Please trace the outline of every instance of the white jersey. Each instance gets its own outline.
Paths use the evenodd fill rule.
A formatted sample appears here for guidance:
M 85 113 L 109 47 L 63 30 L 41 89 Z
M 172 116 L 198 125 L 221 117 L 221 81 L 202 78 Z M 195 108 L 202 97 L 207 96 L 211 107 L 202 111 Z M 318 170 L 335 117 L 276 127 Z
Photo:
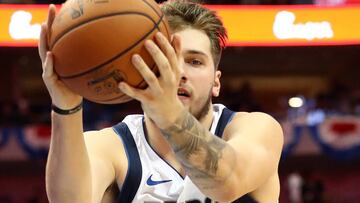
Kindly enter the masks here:
M 126 203 L 132 202 L 137 203 L 151 203 L 164 202 L 168 203 L 183 202 L 202 202 L 206 203 L 211 202 L 195 185 L 188 176 L 182 177 L 166 160 L 162 159 L 152 147 L 148 144 L 143 115 L 129 115 L 122 122 L 112 128 L 120 136 L 124 145 L 128 161 L 128 171 L 117 202 Z M 211 133 L 221 136 L 226 125 L 234 113 L 220 104 L 215 104 L 214 109 L 213 122 L 210 129 Z

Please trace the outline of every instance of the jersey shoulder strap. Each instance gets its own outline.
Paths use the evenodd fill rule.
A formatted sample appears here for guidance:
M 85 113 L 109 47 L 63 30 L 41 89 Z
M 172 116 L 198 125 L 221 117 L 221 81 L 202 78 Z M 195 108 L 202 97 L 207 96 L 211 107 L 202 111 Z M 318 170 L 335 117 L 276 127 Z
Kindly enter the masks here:
M 226 126 L 231 120 L 235 114 L 235 112 L 225 107 L 223 110 L 218 122 L 215 132 L 215 135 L 221 138 L 222 138 L 224 130 Z
M 259 202 L 255 200 L 249 195 L 247 194 L 245 195 L 233 202 L 234 203 L 257 203 Z
M 125 150 L 128 162 L 128 167 L 126 176 L 119 195 L 117 201 L 119 203 L 127 202 L 131 203 L 135 196 L 140 184 L 142 175 L 142 167 L 140 158 L 138 150 L 134 139 L 126 123 L 122 122 L 112 127 L 114 131 L 119 135 L 122 140 Z

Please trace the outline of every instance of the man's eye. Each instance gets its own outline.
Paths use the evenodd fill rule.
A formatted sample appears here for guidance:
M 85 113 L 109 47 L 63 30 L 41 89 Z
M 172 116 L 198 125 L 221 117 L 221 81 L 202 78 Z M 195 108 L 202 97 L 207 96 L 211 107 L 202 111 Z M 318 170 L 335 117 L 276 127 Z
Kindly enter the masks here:
M 196 59 L 193 59 L 188 62 L 191 63 L 193 65 L 202 65 L 202 62 L 201 61 Z

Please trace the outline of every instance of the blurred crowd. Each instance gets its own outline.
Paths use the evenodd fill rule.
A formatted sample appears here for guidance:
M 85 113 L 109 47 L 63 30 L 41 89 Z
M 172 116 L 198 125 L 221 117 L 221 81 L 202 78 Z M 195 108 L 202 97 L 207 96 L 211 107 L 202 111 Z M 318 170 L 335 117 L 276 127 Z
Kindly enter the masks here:
M 308 117 L 310 124 L 313 122 L 321 122 L 326 116 L 343 115 L 349 115 L 360 116 L 360 87 L 349 86 L 336 80 L 334 80 L 329 82 L 328 87 L 326 90 L 318 92 L 314 95 L 302 95 L 301 93 L 296 95 L 289 95 L 265 99 L 258 99 L 262 97 L 252 88 L 252 84 L 246 82 L 238 89 L 226 89 L 222 91 L 223 95 L 221 102 L 226 104 L 230 108 L 237 111 L 247 111 L 245 112 L 262 111 L 268 113 L 280 120 L 291 119 L 296 119 L 300 117 Z M 288 100 L 293 97 L 297 97 L 301 99 L 303 104 L 298 107 L 291 107 Z M 274 100 L 276 101 L 269 102 L 269 101 Z
M 286 101 L 292 96 L 275 98 L 268 98 L 268 101 L 260 101 L 257 92 L 253 90 L 251 83 L 246 82 L 238 89 L 231 90 L 224 87 L 221 97 L 216 99 L 213 103 L 221 102 L 231 109 L 237 111 L 247 111 L 245 112 L 261 111 L 269 113 L 278 119 L 290 119 L 296 116 L 301 116 L 308 115 L 314 117 L 309 119 L 319 119 L 332 115 L 355 115 L 360 116 L 360 88 L 349 87 L 339 82 L 332 82 L 327 91 L 321 92 L 312 97 L 307 97 L 303 96 L 304 104 L 300 107 L 295 108 L 290 106 Z M 0 126 L 21 126 L 29 124 L 50 124 L 50 101 L 46 101 L 42 103 L 34 103 L 29 99 L 17 96 L 13 101 L 1 102 L 0 117 Z M 112 125 L 122 120 L 128 114 L 141 113 L 140 105 L 135 101 L 118 105 L 103 105 L 94 103 L 89 101 L 84 101 L 84 125 L 85 129 L 98 129 Z M 266 104 L 271 100 L 278 100 L 272 103 L 282 104 L 275 108 L 271 108 Z

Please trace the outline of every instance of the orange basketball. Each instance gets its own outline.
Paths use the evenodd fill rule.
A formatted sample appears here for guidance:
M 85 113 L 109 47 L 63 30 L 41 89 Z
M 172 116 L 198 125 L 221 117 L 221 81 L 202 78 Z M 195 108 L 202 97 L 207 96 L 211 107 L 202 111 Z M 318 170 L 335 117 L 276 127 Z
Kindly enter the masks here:
M 123 80 L 134 87 L 142 88 L 146 88 L 146 83 L 131 62 L 131 56 L 136 53 L 140 54 L 150 68 L 158 75 L 158 71 L 155 63 L 143 45 L 146 39 L 153 39 L 156 32 L 160 31 L 169 38 L 170 32 L 165 18 L 156 2 L 152 0 L 68 0 L 62 7 L 55 19 L 48 36 L 50 49 L 53 53 L 54 57 L 54 68 L 60 79 L 72 90 L 85 98 L 94 102 L 107 104 L 122 103 L 131 99 L 118 89 L 118 83 Z

